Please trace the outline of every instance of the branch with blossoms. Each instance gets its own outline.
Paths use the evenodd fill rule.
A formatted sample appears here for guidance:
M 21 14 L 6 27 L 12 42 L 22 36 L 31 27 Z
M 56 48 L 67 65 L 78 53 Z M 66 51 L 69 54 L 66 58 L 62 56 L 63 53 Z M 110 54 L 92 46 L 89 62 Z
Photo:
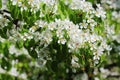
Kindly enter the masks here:
M 105 71 L 110 72 L 100 67 L 109 68 L 113 67 L 109 64 L 111 63 L 113 65 L 117 60 L 119 61 L 118 55 L 119 49 L 119 37 L 120 29 L 118 25 L 120 24 L 119 13 L 112 5 L 112 1 L 107 2 L 98 0 L 97 1 L 91 0 L 8 0 L 6 4 L 6 8 L 4 9 L 2 4 L 0 0 L 0 58 L 0 77 L 2 74 L 2 80 L 6 79 L 6 75 L 1 73 L 8 73 L 11 80 L 13 80 L 15 75 L 17 78 L 21 77 L 22 79 L 45 80 L 61 80 L 59 79 L 67 80 L 71 79 L 75 80 L 77 79 L 83 80 L 81 75 L 84 75 L 88 80 L 99 79 L 104 79 L 107 75 L 103 75 Z M 114 59 L 113 61 L 110 59 Z

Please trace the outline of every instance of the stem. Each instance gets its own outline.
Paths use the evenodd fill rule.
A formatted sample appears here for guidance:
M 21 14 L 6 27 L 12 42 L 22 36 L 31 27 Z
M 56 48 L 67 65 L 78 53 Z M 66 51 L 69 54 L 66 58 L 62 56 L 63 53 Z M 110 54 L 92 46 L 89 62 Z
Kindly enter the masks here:
M 88 76 L 88 80 L 94 80 L 94 73 L 93 75 L 94 68 L 93 68 L 88 65 L 89 66 L 86 66 L 85 72 L 86 72 Z

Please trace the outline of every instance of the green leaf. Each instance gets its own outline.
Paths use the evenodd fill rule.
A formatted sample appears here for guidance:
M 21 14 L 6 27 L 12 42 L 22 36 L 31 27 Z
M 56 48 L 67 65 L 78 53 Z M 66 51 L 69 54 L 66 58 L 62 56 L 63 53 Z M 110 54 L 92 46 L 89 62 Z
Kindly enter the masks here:
M 2 53 L 3 49 L 2 51 L 3 48 L 1 40 L 0 43 L 0 53 Z
M 5 56 L 5 57 L 9 57 L 9 53 L 8 46 L 6 43 L 5 46 L 3 50 L 5 51 L 3 51 Z
M 0 8 L 2 8 L 2 0 L 0 0 Z
M 5 73 L 6 74 L 0 74 L 0 80 L 15 80 L 15 77 L 14 77 L 10 75 Z M 19 80 L 18 78 L 17 80 Z
M 17 41 L 16 43 L 16 47 L 20 49 L 23 47 L 23 41 Z
M 31 57 L 36 59 L 38 56 L 36 51 L 34 50 L 30 51 L 29 50 L 29 54 Z
M 12 66 L 10 62 L 5 58 L 2 58 L 2 60 L 1 67 L 5 70 L 9 71 L 10 70 Z

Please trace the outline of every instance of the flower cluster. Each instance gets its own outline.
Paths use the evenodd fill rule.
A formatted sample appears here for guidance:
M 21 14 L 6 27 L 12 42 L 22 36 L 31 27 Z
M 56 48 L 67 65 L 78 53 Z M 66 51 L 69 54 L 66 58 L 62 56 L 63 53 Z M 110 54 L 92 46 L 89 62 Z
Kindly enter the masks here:
M 120 22 L 120 12 L 114 11 L 113 13 L 112 11 L 112 16 L 113 20 L 116 20 L 119 24 Z
M 41 9 L 40 5 L 45 4 L 48 6 L 52 6 L 51 7 L 55 5 L 56 1 L 54 0 L 11 0 L 13 6 L 14 5 L 18 5 L 16 6 L 20 7 L 21 11 L 26 10 L 30 10 L 30 11 L 35 13 L 39 10 Z
M 81 23 L 80 23 L 82 28 L 86 28 L 86 27 L 90 26 L 90 27 L 93 31 L 94 27 L 95 25 L 96 27 L 97 23 L 97 21 L 93 18 L 97 17 L 102 19 L 102 20 L 106 18 L 106 13 L 104 9 L 102 8 L 100 4 L 96 4 L 97 8 L 95 10 L 93 7 L 91 3 L 84 0 L 72 0 L 72 1 L 69 5 L 70 8 L 74 10 L 79 10 L 85 14 L 86 14 L 84 20 L 83 18 L 83 22 Z M 83 4 L 85 5 L 82 5 Z
M 26 10 L 30 8 L 32 12 L 33 11 L 35 12 L 38 11 L 40 7 L 39 4 L 40 6 L 40 1 L 38 0 L 27 0 L 29 1 L 23 0 L 11 0 L 13 6 L 14 5 L 19 5 L 17 6 L 21 8 L 21 11 Z M 30 7 L 29 8 L 29 6 L 30 6 Z
M 0 29 L 2 29 L 4 27 L 8 26 L 9 20 L 6 18 L 4 18 L 6 17 L 0 14 Z
M 104 53 L 104 51 L 108 51 L 109 52 L 111 50 L 111 47 L 109 45 L 108 46 L 106 40 L 104 39 L 105 38 L 99 35 L 98 35 L 96 33 L 94 33 L 93 32 L 91 33 L 89 29 L 86 30 L 83 30 L 80 28 L 81 25 L 76 25 L 72 22 L 67 19 L 66 20 L 57 20 L 56 18 L 55 22 L 48 23 L 44 22 L 43 21 L 41 22 L 41 21 L 38 21 L 36 23 L 37 26 L 36 26 L 36 28 L 34 28 L 33 27 L 29 29 L 33 32 L 32 34 L 34 35 L 35 38 L 39 39 L 37 41 L 39 41 L 40 40 L 40 45 L 44 45 L 45 47 L 48 47 L 54 39 L 55 36 L 57 38 L 57 42 L 58 44 L 62 44 L 63 45 L 67 44 L 68 48 L 69 48 L 69 52 L 74 52 L 75 51 L 78 52 L 80 48 L 86 48 L 87 46 L 90 46 L 90 50 L 92 50 L 93 51 L 93 55 L 94 55 L 93 59 L 96 62 L 97 61 L 97 64 L 100 59 L 100 56 Z M 44 28 L 43 30 L 45 30 L 40 33 L 39 33 L 35 31 L 36 30 L 36 28 Z M 39 24 L 38 26 L 37 24 Z M 42 24 L 42 25 L 41 25 Z M 98 45 L 99 44 L 99 45 Z

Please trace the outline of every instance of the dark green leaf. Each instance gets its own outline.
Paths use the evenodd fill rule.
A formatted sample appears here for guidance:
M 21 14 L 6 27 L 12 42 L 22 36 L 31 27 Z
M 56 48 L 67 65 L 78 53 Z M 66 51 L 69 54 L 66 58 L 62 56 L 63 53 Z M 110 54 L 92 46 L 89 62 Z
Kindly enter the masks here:
M 2 60 L 1 67 L 5 70 L 9 71 L 10 70 L 12 66 L 10 62 L 10 60 L 9 62 L 6 58 L 2 58 Z

